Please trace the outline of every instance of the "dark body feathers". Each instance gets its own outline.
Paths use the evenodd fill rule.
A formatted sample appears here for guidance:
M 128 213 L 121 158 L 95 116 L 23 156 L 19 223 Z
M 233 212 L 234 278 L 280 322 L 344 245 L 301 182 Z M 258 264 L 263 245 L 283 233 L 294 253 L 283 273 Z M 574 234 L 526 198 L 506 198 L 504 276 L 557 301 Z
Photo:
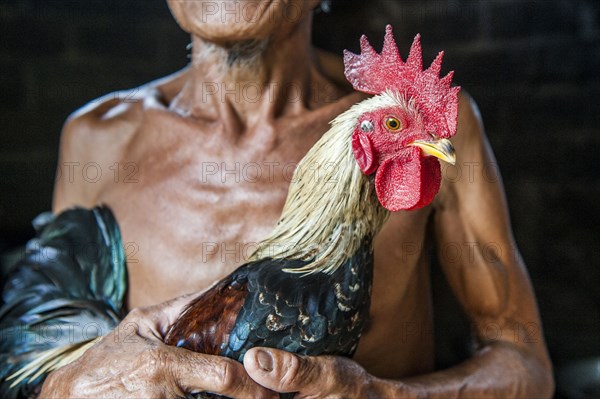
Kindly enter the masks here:
M 171 327 L 165 339 L 166 343 L 209 354 L 227 356 L 241 362 L 247 350 L 256 346 L 272 347 L 304 355 L 318 355 L 329 354 L 352 356 L 355 350 L 368 314 L 373 270 L 373 255 L 370 240 L 366 240 L 359 250 L 332 274 L 321 273 L 301 274 L 287 272 L 282 269 L 293 269 L 304 266 L 307 262 L 299 260 L 264 259 L 243 265 L 190 303 L 177 321 Z
M 33 221 L 38 236 L 28 242 L 24 252 L 17 263 L 2 270 L 2 300 L 0 311 L 0 397 L 4 399 L 35 396 L 45 377 L 45 372 L 34 379 L 23 381 L 12 388 L 6 378 L 30 362 L 46 350 L 86 341 L 97 336 L 106 334 L 118 324 L 123 315 L 123 303 L 127 286 L 125 256 L 117 223 L 109 208 L 101 206 L 90 210 L 78 208 L 68 210 L 56 216 L 46 212 Z

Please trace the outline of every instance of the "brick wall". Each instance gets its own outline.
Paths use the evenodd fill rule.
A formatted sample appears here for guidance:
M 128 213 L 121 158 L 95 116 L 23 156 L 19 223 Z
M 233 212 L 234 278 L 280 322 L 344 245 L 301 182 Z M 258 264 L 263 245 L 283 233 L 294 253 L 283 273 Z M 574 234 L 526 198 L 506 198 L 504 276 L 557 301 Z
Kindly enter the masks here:
M 600 355 L 600 306 L 599 273 L 600 179 L 596 168 L 600 138 L 600 96 L 600 7 L 596 0 L 496 0 L 492 1 L 446 0 L 371 1 L 335 0 L 330 15 L 318 14 L 315 19 L 315 43 L 338 54 L 346 47 L 357 52 L 357 38 L 366 32 L 374 43 L 381 43 L 384 25 L 391 22 L 404 55 L 415 33 L 421 32 L 426 61 L 441 49 L 446 50 L 445 67 L 456 70 L 456 80 L 477 99 L 501 169 L 512 213 L 514 231 L 536 288 L 553 358 L 559 364 L 588 355 Z M 11 246 L 30 236 L 29 222 L 37 213 L 49 209 L 60 128 L 68 113 L 105 92 L 132 87 L 174 71 L 187 64 L 187 37 L 172 20 L 164 0 L 62 0 L 0 0 L 0 245 Z

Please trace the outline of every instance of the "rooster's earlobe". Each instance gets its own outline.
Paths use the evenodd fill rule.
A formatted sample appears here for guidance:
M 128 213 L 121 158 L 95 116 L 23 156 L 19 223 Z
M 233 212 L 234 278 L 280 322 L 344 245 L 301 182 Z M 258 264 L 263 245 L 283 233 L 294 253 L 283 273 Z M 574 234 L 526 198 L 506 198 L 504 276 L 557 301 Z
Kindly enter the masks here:
M 353 153 L 359 167 L 363 173 L 367 175 L 372 174 L 376 170 L 377 166 L 375 161 L 375 157 L 371 141 L 365 133 L 361 132 L 354 132 L 352 139 L 352 147 Z

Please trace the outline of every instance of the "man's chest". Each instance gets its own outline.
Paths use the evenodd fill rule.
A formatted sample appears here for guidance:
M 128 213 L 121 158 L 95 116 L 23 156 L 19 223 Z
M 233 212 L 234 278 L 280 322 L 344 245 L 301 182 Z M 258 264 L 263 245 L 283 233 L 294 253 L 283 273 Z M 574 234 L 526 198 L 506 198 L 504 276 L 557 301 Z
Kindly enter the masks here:
M 243 134 L 227 130 L 224 124 L 210 123 L 186 124 L 168 114 L 156 111 L 147 113 L 127 144 L 127 148 L 113 153 L 111 161 L 118 176 L 110 176 L 96 184 L 93 203 L 106 203 L 113 209 L 122 232 L 128 262 L 130 307 L 152 304 L 189 292 L 203 289 L 244 262 L 256 247 L 256 243 L 270 232 L 278 220 L 297 164 L 319 136 L 317 131 L 313 134 L 294 134 L 294 128 L 277 138 L 273 132 L 281 127 L 265 123 Z
M 140 178 L 137 183 L 112 187 L 104 191 L 99 200 L 112 208 L 119 223 L 127 256 L 130 287 L 129 306 L 133 307 L 160 302 L 188 292 L 199 291 L 246 261 L 256 247 L 256 243 L 267 235 L 277 221 L 287 194 L 287 182 L 283 179 L 256 178 L 256 170 L 252 176 L 245 173 L 242 164 L 238 167 L 211 163 L 209 168 L 201 163 L 191 166 L 183 166 L 177 174 L 177 178 L 167 178 L 159 172 L 154 174 L 141 164 L 140 175 L 147 172 L 156 178 Z M 202 168 L 211 173 L 203 176 Z M 264 166 L 255 164 L 257 171 Z

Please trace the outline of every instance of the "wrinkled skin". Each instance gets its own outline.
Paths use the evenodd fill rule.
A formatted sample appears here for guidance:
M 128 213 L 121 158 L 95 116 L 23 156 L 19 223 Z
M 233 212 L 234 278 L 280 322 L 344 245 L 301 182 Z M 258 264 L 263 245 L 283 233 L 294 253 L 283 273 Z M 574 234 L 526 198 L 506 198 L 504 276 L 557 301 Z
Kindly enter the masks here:
M 255 383 L 244 371 L 243 366 L 236 361 L 226 358 L 202 355 L 172 347 L 166 346 L 156 337 L 164 334 L 165 329 L 173 322 L 193 295 L 184 295 L 172 301 L 142 309 L 138 308 L 132 310 L 116 329 L 102 339 L 96 346 L 102 350 L 90 350 L 70 366 L 59 369 L 46 381 L 41 397 L 49 398 L 86 397 L 104 398 L 121 397 L 153 398 L 161 397 L 180 397 L 201 387 L 207 390 L 220 392 L 231 397 L 269 398 L 273 396 L 271 391 Z
M 375 242 L 375 274 L 370 323 L 353 360 L 334 357 L 301 357 L 272 349 L 248 351 L 243 366 L 229 360 L 165 346 L 160 337 L 188 298 L 171 299 L 202 290 L 240 265 L 256 243 L 272 229 L 281 212 L 294 163 L 298 161 L 327 129 L 329 121 L 363 97 L 344 84 L 340 59 L 310 49 L 311 9 L 317 1 L 292 0 L 272 3 L 279 7 L 292 4 L 304 10 L 300 18 L 284 24 L 267 19 L 250 24 L 204 23 L 197 12 L 203 1 L 168 2 L 181 25 L 192 35 L 195 50 L 191 67 L 133 92 L 112 94 L 75 113 L 64 126 L 60 154 L 61 177 L 56 180 L 54 212 L 76 205 L 89 206 L 105 202 L 115 211 L 126 244 L 130 285 L 128 307 L 133 310 L 116 331 L 133 331 L 130 342 L 112 332 L 76 362 L 51 374 L 44 385 L 41 397 L 174 397 L 190 391 L 209 390 L 234 397 L 265 397 L 277 392 L 299 391 L 298 397 L 550 397 L 553 390 L 552 374 L 532 289 L 513 239 L 501 182 L 487 167 L 494 162 L 475 104 L 465 95 L 461 95 L 458 134 L 452 139 L 462 167 L 460 179 L 456 168 L 444 167 L 442 186 L 432 205 L 415 211 L 394 213 Z M 473 323 L 476 349 L 472 358 L 449 369 L 433 372 L 432 314 L 428 262 L 434 244 L 452 290 Z M 206 44 L 211 40 L 221 44 L 267 37 L 271 41 L 254 66 L 227 70 L 221 48 Z M 224 83 L 243 88 L 246 83 L 277 84 L 269 96 L 252 102 L 215 89 Z M 67 162 L 96 162 L 104 171 L 100 180 L 92 183 L 83 179 L 78 168 L 69 180 Z

